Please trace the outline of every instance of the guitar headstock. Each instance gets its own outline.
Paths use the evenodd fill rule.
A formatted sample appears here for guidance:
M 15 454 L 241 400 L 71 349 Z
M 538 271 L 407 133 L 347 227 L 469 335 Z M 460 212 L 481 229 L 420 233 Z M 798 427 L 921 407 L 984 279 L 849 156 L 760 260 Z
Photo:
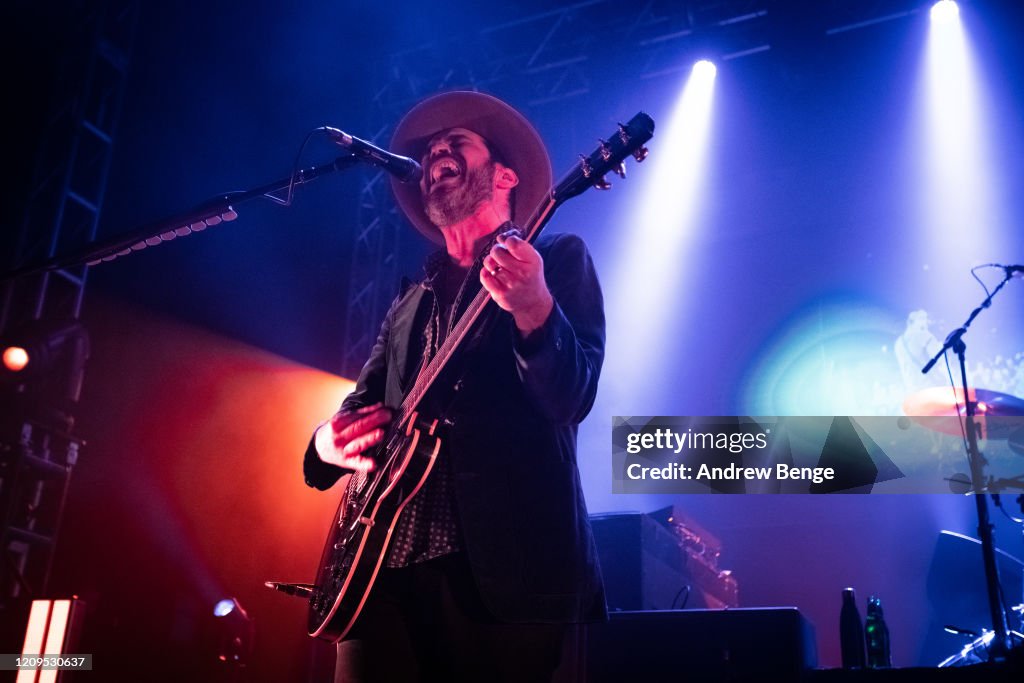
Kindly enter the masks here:
M 606 139 L 601 139 L 597 148 L 588 156 L 580 155 L 580 161 L 556 186 L 553 192 L 553 198 L 559 203 L 582 193 L 591 187 L 604 190 L 610 189 L 611 185 L 605 177 L 610 171 L 624 178 L 626 173 L 625 166 L 626 159 L 631 156 L 641 163 L 648 153 L 645 143 L 651 139 L 655 128 L 653 118 L 641 111 L 625 124 L 619 124 L 618 129 Z

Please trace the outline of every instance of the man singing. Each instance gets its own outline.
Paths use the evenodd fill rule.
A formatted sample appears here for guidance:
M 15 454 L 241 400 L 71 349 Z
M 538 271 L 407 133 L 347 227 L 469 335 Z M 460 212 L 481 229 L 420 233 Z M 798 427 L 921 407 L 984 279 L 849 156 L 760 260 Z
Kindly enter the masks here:
M 427 260 L 425 280 L 402 291 L 392 305 L 355 388 L 337 414 L 318 428 L 303 461 L 306 482 L 319 489 L 329 489 L 346 471 L 371 470 L 377 465 L 367 453 L 380 443 L 399 403 L 482 286 L 501 310 L 482 333 L 467 337 L 452 371 L 443 373 L 420 405 L 419 412 L 440 421 L 441 453 L 425 485 L 401 513 L 375 586 L 352 629 L 338 645 L 336 681 L 472 680 L 477 681 L 547 681 L 559 663 L 567 624 L 605 619 L 604 593 L 576 462 L 576 429 L 594 403 L 605 340 L 602 295 L 585 243 L 574 235 L 544 235 L 532 245 L 511 232 L 547 198 L 551 183 L 550 161 L 539 135 L 524 117 L 502 101 L 476 92 L 451 92 L 429 98 L 412 109 L 398 125 L 390 150 L 421 160 L 424 173 L 419 186 L 392 181 L 398 204 L 414 227 L 445 248 Z

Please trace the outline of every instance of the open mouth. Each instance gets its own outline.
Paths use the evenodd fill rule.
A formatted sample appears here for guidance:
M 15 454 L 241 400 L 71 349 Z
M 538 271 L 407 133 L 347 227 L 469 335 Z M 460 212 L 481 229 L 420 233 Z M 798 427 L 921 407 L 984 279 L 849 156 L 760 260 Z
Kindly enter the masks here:
M 430 168 L 430 182 L 432 186 L 438 183 L 454 178 L 459 178 L 462 174 L 462 170 L 459 164 L 453 158 L 445 157 L 434 162 Z

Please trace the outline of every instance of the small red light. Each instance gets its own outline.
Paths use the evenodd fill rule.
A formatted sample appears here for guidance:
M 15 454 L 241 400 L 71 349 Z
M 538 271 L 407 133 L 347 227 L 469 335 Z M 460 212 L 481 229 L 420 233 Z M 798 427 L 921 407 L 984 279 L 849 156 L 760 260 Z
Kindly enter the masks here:
M 16 346 L 11 346 L 4 349 L 2 356 L 4 368 L 12 372 L 21 372 L 28 364 L 30 359 L 28 353 L 24 348 Z

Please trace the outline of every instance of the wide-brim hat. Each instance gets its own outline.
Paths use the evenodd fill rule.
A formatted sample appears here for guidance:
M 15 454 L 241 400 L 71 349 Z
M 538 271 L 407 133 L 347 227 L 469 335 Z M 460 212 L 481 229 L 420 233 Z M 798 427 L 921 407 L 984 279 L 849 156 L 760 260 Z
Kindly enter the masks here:
M 470 91 L 454 91 L 433 96 L 416 105 L 398 124 L 390 146 L 391 151 L 420 161 L 426 150 L 426 144 L 437 132 L 453 128 L 465 128 L 482 136 L 509 167 L 515 171 L 520 179 L 514 194 L 513 219 L 524 222 L 549 194 L 552 183 L 551 163 L 545 146 L 539 134 L 523 115 L 509 105 L 491 95 Z M 399 207 L 414 226 L 433 242 L 444 244 L 443 236 L 424 211 L 419 183 L 403 183 L 393 176 L 392 185 Z

